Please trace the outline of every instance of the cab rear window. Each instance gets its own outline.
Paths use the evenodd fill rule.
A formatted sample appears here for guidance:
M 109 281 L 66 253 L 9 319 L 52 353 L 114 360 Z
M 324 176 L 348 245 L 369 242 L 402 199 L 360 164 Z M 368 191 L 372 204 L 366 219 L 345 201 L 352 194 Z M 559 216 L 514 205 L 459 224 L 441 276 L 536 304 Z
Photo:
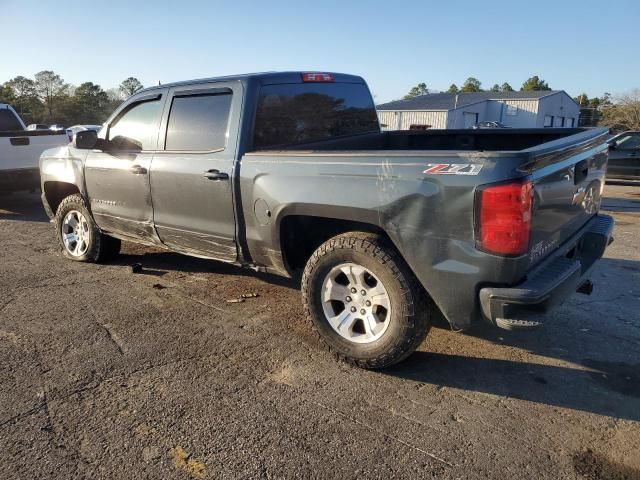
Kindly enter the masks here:
M 302 84 L 284 84 L 263 86 L 260 91 L 254 127 L 254 150 L 281 147 L 309 143 L 326 139 L 379 131 L 379 126 L 374 104 L 368 89 L 365 84 L 337 83 L 304 83 Z
M 13 112 L 6 108 L 0 108 L 0 131 L 7 131 L 22 130 L 23 128 Z

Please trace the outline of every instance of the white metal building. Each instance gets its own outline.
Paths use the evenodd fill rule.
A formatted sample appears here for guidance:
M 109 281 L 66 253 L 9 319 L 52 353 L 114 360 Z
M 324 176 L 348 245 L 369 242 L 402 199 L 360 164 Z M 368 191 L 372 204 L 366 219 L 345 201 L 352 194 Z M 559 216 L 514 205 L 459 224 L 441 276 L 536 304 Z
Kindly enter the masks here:
M 497 121 L 512 128 L 577 127 L 580 107 L 564 90 L 554 91 L 480 92 L 452 94 L 448 93 L 434 93 L 391 102 L 377 106 L 378 114 L 383 130 L 409 130 L 412 125 L 420 128 L 449 129 L 469 128 L 478 122 L 487 121 Z

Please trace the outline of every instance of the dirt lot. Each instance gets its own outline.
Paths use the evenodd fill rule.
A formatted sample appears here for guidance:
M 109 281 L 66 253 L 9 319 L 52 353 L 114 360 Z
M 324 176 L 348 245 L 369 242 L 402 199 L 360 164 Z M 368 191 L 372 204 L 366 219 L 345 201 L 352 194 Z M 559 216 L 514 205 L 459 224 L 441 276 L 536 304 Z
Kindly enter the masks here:
M 481 326 L 465 334 L 434 328 L 422 347 L 403 364 L 382 372 L 368 372 L 337 363 L 316 346 L 303 320 L 296 285 L 278 278 L 128 244 L 117 262 L 106 265 L 79 264 L 64 259 L 55 246 L 54 235 L 35 193 L 0 198 L 0 478 L 65 478 L 394 478 L 640 478 L 640 186 L 607 186 L 604 208 L 616 216 L 616 239 L 592 277 L 596 288 L 592 296 L 577 295 L 546 318 L 547 326 L 532 333 L 511 333 Z M 232 305 L 225 301 L 253 291 L 260 296 Z M 133 274 L 130 265 L 141 262 L 143 273 Z

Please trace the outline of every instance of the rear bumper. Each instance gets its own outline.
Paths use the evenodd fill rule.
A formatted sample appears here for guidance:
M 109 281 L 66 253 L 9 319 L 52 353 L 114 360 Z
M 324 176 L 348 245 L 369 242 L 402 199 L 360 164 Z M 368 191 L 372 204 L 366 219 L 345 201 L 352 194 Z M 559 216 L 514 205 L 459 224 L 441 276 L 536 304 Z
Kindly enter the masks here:
M 480 304 L 483 315 L 494 324 L 500 327 L 508 329 L 538 327 L 540 322 L 528 319 L 532 314 L 543 312 L 555 305 L 561 303 L 580 287 L 585 284 L 596 261 L 601 258 L 606 248 L 613 240 L 614 219 L 606 215 L 597 215 L 592 219 L 569 241 L 548 259 L 529 273 L 526 280 L 522 283 L 513 287 L 490 287 L 482 288 L 479 293 Z

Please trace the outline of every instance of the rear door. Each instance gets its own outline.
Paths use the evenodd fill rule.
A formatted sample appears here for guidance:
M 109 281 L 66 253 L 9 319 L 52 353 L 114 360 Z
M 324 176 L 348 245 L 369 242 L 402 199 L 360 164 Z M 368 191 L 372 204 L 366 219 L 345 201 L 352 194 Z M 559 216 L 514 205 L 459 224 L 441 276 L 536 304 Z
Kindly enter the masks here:
M 242 97 L 242 84 L 238 82 L 218 82 L 171 88 L 161 127 L 161 144 L 152 164 L 151 179 L 151 194 L 154 210 L 154 222 L 157 233 L 163 243 L 171 248 L 190 254 L 227 261 L 235 261 L 237 257 L 235 238 L 235 220 L 232 196 L 232 174 L 237 143 L 237 136 Z
M 104 230 L 140 239 L 147 239 L 154 236 L 152 221 L 152 208 L 150 195 L 149 174 L 152 159 L 157 146 L 160 121 L 167 94 L 167 88 L 134 97 L 123 105 L 100 132 L 101 148 L 92 150 L 88 153 L 85 164 L 85 181 L 92 212 L 97 224 Z
M 640 132 L 632 132 L 634 133 L 622 134 L 616 140 L 615 146 L 612 146 L 609 151 L 609 157 L 607 173 L 609 177 L 628 178 L 633 178 L 640 179 Z

